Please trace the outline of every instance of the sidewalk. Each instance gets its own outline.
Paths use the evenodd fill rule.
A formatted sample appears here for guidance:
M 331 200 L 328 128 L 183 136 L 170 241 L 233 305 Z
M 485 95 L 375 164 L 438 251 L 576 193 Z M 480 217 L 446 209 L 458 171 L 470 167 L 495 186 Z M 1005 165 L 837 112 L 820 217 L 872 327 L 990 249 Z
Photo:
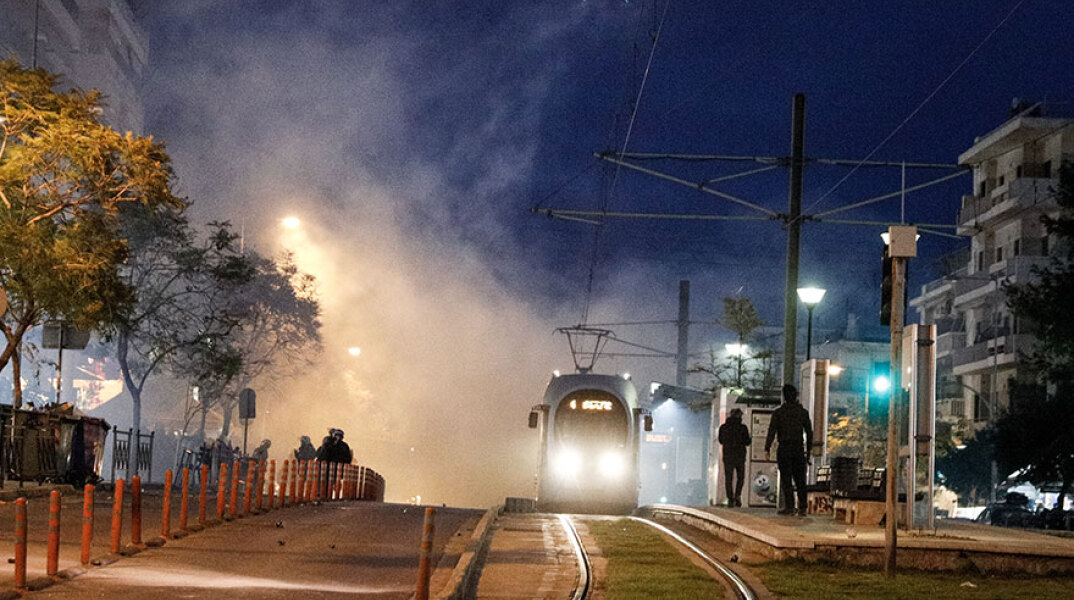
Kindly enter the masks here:
M 75 493 L 74 487 L 67 484 L 41 483 L 34 481 L 21 482 L 8 480 L 4 482 L 0 490 L 0 502 L 13 501 L 20 497 L 33 498 L 48 497 L 53 489 L 59 490 L 64 495 L 69 495 Z
M 885 544 L 883 527 L 849 525 L 828 515 L 811 515 L 806 517 L 778 516 L 773 509 L 750 508 L 690 507 L 652 505 L 643 510 L 658 516 L 669 511 L 681 511 L 685 515 L 677 519 L 733 541 L 774 559 L 797 557 L 809 559 L 820 558 L 851 562 L 870 562 L 882 554 Z M 1006 571 L 1039 574 L 1059 571 L 1074 572 L 1074 539 L 1049 535 L 1035 531 L 986 526 L 958 520 L 938 519 L 935 530 L 898 531 L 899 564 L 932 570 L 948 570 L 971 566 L 987 571 Z

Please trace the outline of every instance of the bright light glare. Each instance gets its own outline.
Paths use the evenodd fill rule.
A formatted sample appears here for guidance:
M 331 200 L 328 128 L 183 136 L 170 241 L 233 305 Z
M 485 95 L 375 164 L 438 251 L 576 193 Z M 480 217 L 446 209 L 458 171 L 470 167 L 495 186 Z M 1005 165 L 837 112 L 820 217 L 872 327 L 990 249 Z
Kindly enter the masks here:
M 836 364 L 831 364 L 829 367 L 829 375 L 834 376 L 838 376 L 844 371 L 844 367 Z
M 614 452 L 608 452 L 603 455 L 600 460 L 599 466 L 601 474 L 608 478 L 616 478 L 620 476 L 625 469 L 625 462 L 621 454 Z
M 360 355 L 361 353 L 361 348 L 359 347 L 350 347 L 347 351 L 349 355 L 356 357 Z
M 814 287 L 806 287 L 802 288 L 798 288 L 797 293 L 801 301 L 808 306 L 814 306 L 820 303 L 826 292 L 825 289 Z
M 555 458 L 554 463 L 555 471 L 557 475 L 563 478 L 569 478 L 575 476 L 579 471 L 581 464 L 581 454 L 573 449 L 564 448 L 559 451 Z
M 281 221 L 283 226 L 287 229 L 297 229 L 301 225 L 301 221 L 298 217 L 290 216 L 285 218 Z
M 873 388 L 875 392 L 882 393 L 887 392 L 890 388 L 890 381 L 888 377 L 881 375 L 874 378 L 873 383 Z
M 744 344 L 734 343 L 725 344 L 725 349 L 730 356 L 745 356 L 748 351 L 748 345 Z

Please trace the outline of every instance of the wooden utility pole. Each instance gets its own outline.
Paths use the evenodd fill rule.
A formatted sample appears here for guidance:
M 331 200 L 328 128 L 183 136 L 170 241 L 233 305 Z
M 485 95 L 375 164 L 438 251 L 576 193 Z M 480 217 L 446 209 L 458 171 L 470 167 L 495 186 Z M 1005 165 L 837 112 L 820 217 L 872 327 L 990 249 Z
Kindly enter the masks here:
M 804 149 L 804 126 L 805 98 L 804 94 L 799 93 L 794 96 L 792 115 L 792 131 L 789 197 L 789 205 L 787 217 L 787 246 L 785 292 L 784 343 L 782 380 L 783 384 L 793 384 L 796 368 L 797 295 L 801 220 L 801 205 L 803 181 Z
M 891 391 L 888 410 L 887 455 L 886 459 L 885 552 L 885 576 L 893 578 L 896 572 L 896 557 L 898 514 L 896 480 L 898 461 L 897 417 L 896 410 L 902 397 L 901 373 L 902 369 L 902 342 L 905 308 L 906 267 L 908 258 L 916 256 L 917 229 L 912 226 L 891 226 L 888 232 L 888 255 L 891 259 L 892 276 L 890 329 L 891 333 L 890 370 L 890 386 Z M 910 452 L 914 451 L 914 441 L 910 439 Z M 908 509 L 913 505 L 908 497 Z

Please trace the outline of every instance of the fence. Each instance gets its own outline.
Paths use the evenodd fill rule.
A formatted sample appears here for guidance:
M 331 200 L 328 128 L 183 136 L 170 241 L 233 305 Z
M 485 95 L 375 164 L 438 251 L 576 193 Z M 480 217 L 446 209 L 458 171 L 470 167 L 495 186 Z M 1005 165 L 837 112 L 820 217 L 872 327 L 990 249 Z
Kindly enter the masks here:
M 117 429 L 114 432 L 113 441 L 111 474 L 110 479 L 115 482 L 117 470 L 123 472 L 127 478 L 146 472 L 145 482 L 152 481 L 152 467 L 153 445 L 155 431 L 147 434 L 129 429 L 125 431 Z M 130 450 L 133 439 L 136 446 L 135 469 L 130 469 Z

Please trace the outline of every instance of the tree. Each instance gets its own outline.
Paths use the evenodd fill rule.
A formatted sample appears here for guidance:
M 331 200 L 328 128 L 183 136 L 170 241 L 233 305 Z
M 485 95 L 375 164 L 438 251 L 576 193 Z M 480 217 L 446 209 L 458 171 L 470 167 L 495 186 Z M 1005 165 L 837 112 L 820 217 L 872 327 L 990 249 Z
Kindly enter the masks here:
M 130 254 L 123 273 L 135 293 L 134 301 L 123 308 L 110 333 L 115 342 L 115 353 L 125 387 L 132 397 L 132 428 L 141 429 L 142 393 L 150 377 L 175 360 L 178 353 L 197 347 L 205 341 L 227 335 L 239 323 L 230 304 L 234 291 L 249 282 L 253 271 L 236 246 L 237 238 L 226 223 L 211 223 L 209 236 L 200 241 L 182 211 L 156 210 L 141 206 L 130 206 L 121 211 L 122 232 L 128 241 Z
M 942 452 L 938 445 L 942 437 L 937 433 L 936 470 L 940 483 L 960 496 L 969 498 L 975 505 L 983 495 L 986 499 L 989 495 L 988 491 L 992 484 L 992 460 L 996 453 L 995 431 L 990 427 L 977 432 L 972 438 L 965 439 L 965 445 L 951 447 Z
M 182 203 L 168 189 L 172 175 L 167 154 L 154 139 L 120 134 L 99 122 L 100 98 L 98 91 L 54 92 L 57 77 L 41 69 L 25 70 L 14 60 L 0 61 L 0 283 L 9 298 L 9 309 L 0 323 L 7 344 L 0 354 L 0 369 L 16 355 L 27 330 L 47 319 L 63 320 L 83 329 L 95 329 L 114 321 L 121 309 L 133 301 L 132 291 L 118 271 L 126 256 L 128 247 L 118 233 L 117 212 L 122 204 L 179 207 Z M 21 403 L 20 377 L 15 372 L 15 406 Z
M 231 420 L 237 405 L 238 392 L 263 374 L 276 378 L 284 377 L 309 364 L 320 348 L 320 309 L 313 277 L 298 270 L 291 255 L 286 254 L 275 261 L 253 253 L 248 257 L 253 267 L 253 277 L 241 290 L 242 299 L 238 303 L 239 326 L 227 335 L 228 344 L 242 359 L 241 367 L 230 392 L 223 395 L 219 404 L 224 416 L 223 435 L 229 435 Z
M 748 297 L 724 297 L 724 317 L 717 322 L 737 335 L 738 351 L 734 356 L 721 356 L 720 352 L 714 348 L 709 349 L 707 362 L 694 364 L 689 371 L 693 373 L 703 373 L 709 376 L 710 382 L 705 389 L 710 392 L 722 387 L 741 387 L 748 386 L 766 388 L 771 382 L 770 362 L 771 351 L 763 350 L 749 354 L 746 345 L 754 331 L 764 324 Z M 760 368 L 750 369 L 749 360 L 761 360 Z
M 1052 192 L 1059 209 L 1054 217 L 1046 215 L 1041 219 L 1048 233 L 1058 241 L 1046 267 L 1033 269 L 1034 281 L 1005 287 L 1009 306 L 1021 329 L 1035 332 L 1036 344 L 1026 361 L 1040 374 L 1035 382 L 1011 382 L 1009 409 L 995 422 L 997 458 L 1006 471 L 1023 470 L 1026 479 L 1035 484 L 1061 480 L 1060 502 L 1074 484 L 1074 431 L 1070 426 L 1074 419 L 1074 321 L 1061 307 L 1069 306 L 1074 294 L 1074 164 L 1067 162 L 1060 167 L 1058 184 Z

